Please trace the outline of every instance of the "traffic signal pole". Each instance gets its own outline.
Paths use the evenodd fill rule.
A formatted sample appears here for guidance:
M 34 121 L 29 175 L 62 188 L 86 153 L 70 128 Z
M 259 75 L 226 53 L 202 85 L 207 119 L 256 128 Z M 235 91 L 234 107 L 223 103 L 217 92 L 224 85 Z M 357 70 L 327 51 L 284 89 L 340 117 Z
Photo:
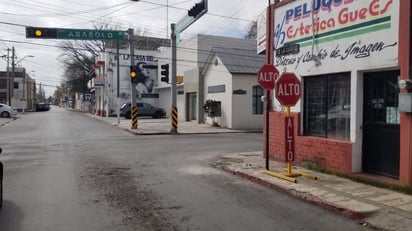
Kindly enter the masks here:
M 176 71 L 177 65 L 177 42 L 175 30 L 175 25 L 173 22 L 171 25 L 171 29 L 172 61 L 171 84 L 171 100 L 172 98 L 171 107 L 171 128 L 170 132 L 173 134 L 177 134 L 178 121 L 177 100 L 176 81 L 177 69 Z
M 170 129 L 171 134 L 177 134 L 178 121 L 177 100 L 176 80 L 177 78 L 177 39 L 178 35 L 188 27 L 202 16 L 207 13 L 208 9 L 208 0 L 203 0 L 199 3 L 196 3 L 194 7 L 189 10 L 187 15 L 180 19 L 176 24 L 174 23 L 171 24 L 171 34 L 172 56 L 172 61 L 171 84 L 171 96 L 172 100 L 171 109 L 171 131 Z
M 137 129 L 138 127 L 137 115 L 136 98 L 136 83 L 135 83 L 131 81 L 131 87 L 132 85 L 131 94 L 131 129 Z M 129 39 L 130 53 L 130 61 L 131 61 L 130 65 L 134 67 L 135 66 L 134 53 L 134 31 L 132 28 L 128 30 Z

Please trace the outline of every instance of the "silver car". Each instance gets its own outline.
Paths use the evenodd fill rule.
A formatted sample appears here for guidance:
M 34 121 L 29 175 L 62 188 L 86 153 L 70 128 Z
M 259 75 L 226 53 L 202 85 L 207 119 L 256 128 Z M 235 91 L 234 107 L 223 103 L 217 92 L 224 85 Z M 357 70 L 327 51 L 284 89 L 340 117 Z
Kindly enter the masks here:
M 11 108 L 10 106 L 6 104 L 0 103 L 0 117 L 7 118 L 15 117 L 17 116 L 17 112 L 16 110 Z

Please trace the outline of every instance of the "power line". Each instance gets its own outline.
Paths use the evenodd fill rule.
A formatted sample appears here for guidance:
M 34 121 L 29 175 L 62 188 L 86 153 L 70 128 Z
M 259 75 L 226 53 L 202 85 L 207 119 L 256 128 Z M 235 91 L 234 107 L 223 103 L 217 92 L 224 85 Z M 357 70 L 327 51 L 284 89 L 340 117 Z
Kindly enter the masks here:
M 193 48 L 185 47 L 180 47 L 177 49 L 182 49 L 191 51 L 194 53 L 199 52 L 203 52 L 203 54 L 210 54 L 212 50 L 201 50 Z M 29 44 L 43 46 L 59 48 L 67 48 L 63 46 L 53 45 L 40 44 L 27 42 L 23 42 L 15 41 L 17 43 Z M 207 62 L 206 62 L 181 59 L 176 60 L 182 62 L 188 62 L 206 64 L 211 64 Z M 166 60 L 171 61 L 171 58 L 167 58 L 158 56 L 155 56 L 154 58 Z M 257 58 L 256 56 L 248 55 L 244 55 L 244 57 Z M 234 53 L 219 52 L 222 54 L 228 54 L 230 55 Z M 130 53 L 121 53 L 118 55 L 127 55 Z M 254 51 L 256 50 L 252 50 L 244 49 L 242 50 L 249 51 Z M 81 49 L 81 48 L 77 50 L 82 50 L 87 51 L 87 49 Z M 245 66 L 243 65 L 234 65 L 237 66 Z M 113 52 L 108 52 L 109 54 L 112 53 L 113 55 Z M 9 42 L 11 42 L 7 40 L 3 40 Z M 226 48 L 229 49 L 234 49 L 232 48 Z M 0 39 L 0 41 L 4 41 L 2 40 Z
M 61 17 L 66 16 L 81 15 L 83 14 L 97 12 L 107 10 L 118 7 L 126 5 L 127 6 L 133 3 L 131 2 L 125 2 L 123 3 L 117 4 L 109 6 L 101 7 L 93 9 L 76 11 L 67 11 L 63 13 L 61 12 L 46 14 L 19 14 L 19 16 L 26 17 Z M 0 14 L 4 14 L 15 15 L 8 12 L 0 11 Z M 33 4 L 34 6 L 39 7 L 39 5 L 37 4 Z M 44 6 L 41 6 L 41 9 L 44 9 Z M 27 3 L 30 4 L 32 3 Z

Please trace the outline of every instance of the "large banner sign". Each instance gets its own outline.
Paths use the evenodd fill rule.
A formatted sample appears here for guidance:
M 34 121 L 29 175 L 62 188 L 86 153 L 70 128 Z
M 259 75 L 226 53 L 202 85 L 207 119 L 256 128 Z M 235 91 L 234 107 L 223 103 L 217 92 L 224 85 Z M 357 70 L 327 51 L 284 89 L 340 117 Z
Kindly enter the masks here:
M 134 56 L 135 63 L 141 70 L 138 81 L 136 85 L 136 89 L 137 97 L 141 98 L 143 94 L 146 96 L 154 95 L 158 95 L 154 90 L 155 87 L 158 86 L 158 61 L 154 58 L 156 54 L 155 52 L 145 51 L 146 52 L 138 51 L 137 50 L 138 54 Z M 122 78 L 122 82 L 128 87 L 130 83 L 130 77 L 129 73 L 130 69 L 130 58 L 131 58 L 129 54 L 122 54 L 120 57 L 120 63 L 124 70 L 124 74 Z M 116 56 L 114 56 L 114 60 L 116 60 Z
M 274 46 L 276 50 L 287 44 L 299 44 L 300 48 L 297 54 L 276 55 L 275 64 L 278 68 L 286 67 L 287 71 L 296 72 L 302 75 L 332 72 L 349 71 L 355 69 L 364 69 L 382 67 L 390 67 L 398 64 L 398 42 L 399 12 L 399 0 L 298 0 L 275 9 L 275 35 Z

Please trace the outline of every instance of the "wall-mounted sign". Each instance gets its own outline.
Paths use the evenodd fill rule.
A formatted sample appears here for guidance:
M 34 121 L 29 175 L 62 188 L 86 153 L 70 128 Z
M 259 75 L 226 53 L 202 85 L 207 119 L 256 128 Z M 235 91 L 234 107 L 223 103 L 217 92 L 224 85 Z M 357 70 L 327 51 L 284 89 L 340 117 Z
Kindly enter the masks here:
M 380 67 L 390 67 L 398 65 L 398 44 L 399 12 L 399 1 L 387 0 L 364 0 L 360 1 L 344 0 L 325 1 L 321 0 L 297 0 L 287 4 L 283 5 L 275 9 L 274 34 L 274 48 L 279 49 L 289 43 L 300 45 L 299 53 L 292 55 L 275 55 L 275 65 L 280 69 L 285 66 L 289 72 L 295 72 L 302 75 L 325 73 Z
M 277 49 L 276 50 L 276 56 L 281 56 L 286 55 L 295 54 L 299 53 L 300 47 L 300 45 L 299 44 L 295 44 L 285 43 L 283 46 Z
M 266 9 L 258 16 L 257 21 L 257 53 L 260 54 L 264 52 L 266 48 L 266 19 L 267 10 Z
M 224 93 L 225 91 L 225 85 L 217 85 L 213 86 L 208 86 L 208 93 Z
M 98 87 L 105 86 L 105 78 L 95 78 L 94 81 L 94 87 Z
M 134 60 L 137 62 L 142 61 L 151 62 L 155 62 L 154 56 L 150 55 L 141 55 L 137 54 L 139 55 L 134 55 Z M 122 54 L 124 55 L 120 55 L 120 60 L 130 60 L 130 55 L 128 54 Z M 115 53 L 111 53 L 114 54 L 114 60 L 117 60 L 117 55 L 116 57 Z
M 246 95 L 247 93 L 247 91 L 242 89 L 237 89 L 239 90 L 234 90 L 233 93 L 235 95 Z

